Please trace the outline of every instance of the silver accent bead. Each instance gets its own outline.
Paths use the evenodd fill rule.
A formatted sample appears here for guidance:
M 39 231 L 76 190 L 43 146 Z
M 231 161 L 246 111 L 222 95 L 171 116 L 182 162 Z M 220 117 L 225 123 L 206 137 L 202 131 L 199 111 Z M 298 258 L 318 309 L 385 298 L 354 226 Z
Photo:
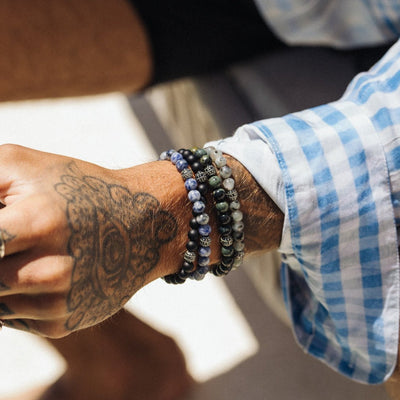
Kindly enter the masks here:
M 199 242 L 200 246 L 205 247 L 209 247 L 211 243 L 211 238 L 208 236 L 202 236 L 201 238 L 200 236 Z
M 228 235 L 222 235 L 220 238 L 220 242 L 222 246 L 228 247 L 232 245 L 234 241 L 233 240 L 232 236 Z
M 193 173 L 191 169 L 187 168 L 186 168 L 181 171 L 181 175 L 184 180 L 186 180 L 193 177 Z
M 196 259 L 196 253 L 194 252 L 192 252 L 188 250 L 186 250 L 184 254 L 184 257 L 183 257 L 185 261 L 190 262 L 194 262 Z
M 212 165 L 207 165 L 204 169 L 204 171 L 208 177 L 211 177 L 217 175 L 215 167 Z
M 238 198 L 238 193 L 236 189 L 234 189 L 226 191 L 226 196 L 229 200 L 233 202 L 234 200 L 235 202 Z M 240 207 L 240 204 L 239 205 Z
M 198 183 L 203 183 L 207 182 L 208 178 L 207 174 L 203 171 L 198 171 L 195 175 L 196 179 Z

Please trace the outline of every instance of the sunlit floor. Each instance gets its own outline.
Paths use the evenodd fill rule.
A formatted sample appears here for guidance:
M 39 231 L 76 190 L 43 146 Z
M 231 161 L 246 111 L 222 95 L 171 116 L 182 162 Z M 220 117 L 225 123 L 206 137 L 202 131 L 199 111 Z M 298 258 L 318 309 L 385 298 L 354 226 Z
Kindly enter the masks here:
M 71 156 L 111 168 L 122 168 L 156 159 L 156 154 L 132 112 L 124 96 L 115 94 L 105 96 L 66 100 L 11 103 L 0 105 L 0 143 L 14 143 L 45 151 Z M 207 279 L 200 285 L 189 284 L 178 288 L 169 286 L 160 281 L 154 282 L 136 295 L 128 305 L 128 309 L 147 322 L 176 338 L 186 357 L 190 372 L 198 381 L 205 381 L 226 371 L 257 352 L 258 344 L 252 332 L 222 281 Z M 65 367 L 63 360 L 42 340 L 31 335 L 4 328 L 0 336 L 0 399 L 18 394 L 53 381 L 62 373 Z M 224 338 L 220 342 L 214 338 Z

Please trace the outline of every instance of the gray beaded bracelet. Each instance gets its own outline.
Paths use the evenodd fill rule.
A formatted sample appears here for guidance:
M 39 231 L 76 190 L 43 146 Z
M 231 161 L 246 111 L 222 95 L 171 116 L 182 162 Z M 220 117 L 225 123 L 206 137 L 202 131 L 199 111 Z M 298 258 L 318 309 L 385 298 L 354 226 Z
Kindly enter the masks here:
M 235 187 L 235 182 L 232 176 L 232 169 L 227 165 L 227 161 L 220 150 L 218 150 L 213 147 L 207 147 L 205 150 L 214 163 L 219 173 L 220 184 L 213 191 L 213 195 L 218 216 L 221 250 L 221 261 L 212 267 L 212 272 L 217 276 L 225 275 L 233 269 L 237 269 L 241 265 L 244 255 L 244 231 L 243 214 L 240 210 L 240 203 L 238 199 L 238 193 Z

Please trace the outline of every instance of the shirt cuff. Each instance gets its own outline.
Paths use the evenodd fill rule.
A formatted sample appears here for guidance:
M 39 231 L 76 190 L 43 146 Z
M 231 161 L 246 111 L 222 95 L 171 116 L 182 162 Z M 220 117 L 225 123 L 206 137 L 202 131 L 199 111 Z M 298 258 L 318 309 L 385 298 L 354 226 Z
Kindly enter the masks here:
M 256 129 L 249 125 L 244 125 L 238 129 L 232 137 L 206 143 L 205 146 L 213 146 L 225 153 L 230 155 L 236 159 L 243 165 L 279 208 L 283 212 L 285 212 L 286 203 L 284 186 L 281 171 L 277 160 L 268 142 L 258 135 Z

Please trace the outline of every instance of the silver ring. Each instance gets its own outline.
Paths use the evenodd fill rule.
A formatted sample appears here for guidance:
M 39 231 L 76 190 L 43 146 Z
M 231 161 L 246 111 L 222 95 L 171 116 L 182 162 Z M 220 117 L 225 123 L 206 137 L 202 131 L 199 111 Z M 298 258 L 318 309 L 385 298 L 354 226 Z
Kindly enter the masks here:
M 4 231 L 0 230 L 0 259 L 4 258 L 5 254 L 5 241 L 4 237 L 3 232 Z

